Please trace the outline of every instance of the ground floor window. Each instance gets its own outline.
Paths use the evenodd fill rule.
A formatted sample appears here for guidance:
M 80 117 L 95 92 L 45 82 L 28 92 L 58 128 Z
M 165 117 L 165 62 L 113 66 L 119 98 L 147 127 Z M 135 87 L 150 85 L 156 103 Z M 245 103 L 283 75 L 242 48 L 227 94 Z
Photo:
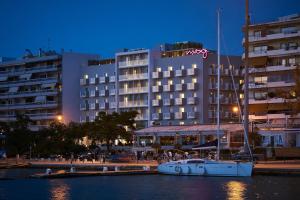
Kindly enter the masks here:
M 175 137 L 173 136 L 164 136 L 160 137 L 160 144 L 163 146 L 170 146 L 175 144 Z
M 194 136 L 190 135 L 192 136 L 182 136 L 182 145 L 195 145 L 199 144 L 199 138 L 198 136 Z

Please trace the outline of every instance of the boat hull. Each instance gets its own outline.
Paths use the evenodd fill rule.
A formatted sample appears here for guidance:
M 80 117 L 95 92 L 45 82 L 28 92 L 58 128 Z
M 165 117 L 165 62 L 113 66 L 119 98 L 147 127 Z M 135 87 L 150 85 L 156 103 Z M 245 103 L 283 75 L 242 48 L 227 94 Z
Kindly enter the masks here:
M 173 163 L 175 162 L 165 163 L 158 166 L 158 172 L 163 174 L 176 175 L 188 175 L 209 176 L 222 176 L 245 177 L 250 176 L 252 175 L 253 163 L 251 162 L 243 162 L 227 161 L 229 162 L 223 161 L 209 161 L 211 162 L 199 163 Z

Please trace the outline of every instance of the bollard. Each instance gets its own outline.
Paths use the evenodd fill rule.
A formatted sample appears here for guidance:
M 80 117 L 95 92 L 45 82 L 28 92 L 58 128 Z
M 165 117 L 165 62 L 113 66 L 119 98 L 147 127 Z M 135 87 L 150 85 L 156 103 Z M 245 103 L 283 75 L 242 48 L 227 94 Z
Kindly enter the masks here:
M 49 168 L 47 168 L 46 171 L 47 172 L 44 174 L 49 175 L 52 173 L 52 170 Z
M 76 171 L 75 167 L 71 167 L 70 170 L 71 173 L 75 173 Z
M 103 167 L 103 172 L 104 172 L 108 171 L 108 167 Z

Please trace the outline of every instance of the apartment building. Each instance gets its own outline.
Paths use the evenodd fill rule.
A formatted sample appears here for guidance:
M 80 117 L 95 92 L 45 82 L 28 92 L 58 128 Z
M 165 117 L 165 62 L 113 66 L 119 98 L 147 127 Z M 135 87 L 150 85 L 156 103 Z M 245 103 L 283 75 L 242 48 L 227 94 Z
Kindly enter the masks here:
M 296 145 L 300 147 L 300 129 L 296 129 L 300 127 L 299 103 L 299 79 L 300 75 L 299 71 L 300 57 L 300 16 L 296 14 L 278 18 L 278 20 L 270 22 L 250 25 L 249 30 L 249 59 L 250 63 L 249 74 L 249 118 L 253 128 L 257 127 L 260 128 L 259 132 L 263 137 L 263 146 L 294 146 L 296 141 Z
M 156 125 L 182 125 L 193 124 L 216 123 L 216 117 L 217 93 L 216 86 L 217 80 L 216 65 L 217 57 L 216 52 L 204 49 L 202 43 L 184 42 L 172 44 L 165 44 L 153 49 L 140 49 L 126 50 L 116 53 L 115 58 L 91 61 L 88 66 L 82 67 L 80 83 L 81 87 L 80 92 L 80 122 L 93 121 L 99 111 L 111 112 L 116 111 L 135 110 L 139 113 L 136 119 L 136 124 L 137 128 L 141 128 Z M 234 86 L 237 90 L 238 97 L 240 93 L 241 65 L 241 58 L 238 56 L 229 56 L 232 66 L 230 67 L 227 60 L 227 56 L 221 56 L 222 67 L 221 72 L 221 122 L 237 122 L 239 118 L 239 113 L 232 108 L 237 107 L 237 100 L 234 90 Z M 233 73 L 234 85 L 231 76 L 231 71 Z
M 79 85 L 73 84 L 78 82 L 80 73 L 80 66 L 87 65 L 88 59 L 97 59 L 98 57 L 94 55 L 90 55 L 73 53 L 57 53 L 53 51 L 42 51 L 40 48 L 38 55 L 34 55 L 27 49 L 26 54 L 20 59 L 1 59 L 0 66 L 0 121 L 15 121 L 17 114 L 27 114 L 33 122 L 31 129 L 36 130 L 47 125 L 54 120 L 58 120 L 64 122 L 74 121 L 79 119 L 74 119 L 73 116 L 79 116 L 79 99 L 77 94 L 79 93 Z

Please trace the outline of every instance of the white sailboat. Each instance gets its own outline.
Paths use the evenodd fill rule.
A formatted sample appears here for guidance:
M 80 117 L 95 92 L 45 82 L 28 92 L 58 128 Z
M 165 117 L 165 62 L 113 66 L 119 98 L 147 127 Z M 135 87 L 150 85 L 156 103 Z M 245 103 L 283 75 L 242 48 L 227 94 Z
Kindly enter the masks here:
M 246 162 L 242 161 L 222 161 L 219 159 L 220 151 L 220 134 L 219 136 L 220 130 L 220 104 L 219 100 L 220 94 L 220 23 L 219 17 L 220 11 L 218 11 L 218 90 L 217 121 L 217 134 L 218 140 L 217 151 L 217 155 L 215 160 L 201 159 L 188 159 L 176 161 L 167 162 L 159 165 L 158 168 L 158 172 L 163 174 L 180 175 L 189 175 L 212 176 L 239 176 L 243 177 L 252 175 L 253 163 L 251 160 Z M 248 126 L 248 121 L 244 120 L 244 126 L 245 131 L 244 132 L 245 144 L 248 148 L 250 154 L 250 150 L 247 137 L 248 133 L 248 127 L 246 130 L 246 126 Z M 246 6 L 246 14 L 248 18 L 248 9 Z M 248 26 L 248 20 L 245 25 Z M 245 85 L 248 84 L 245 80 Z M 249 91 L 246 90 L 245 93 Z M 247 103 L 245 100 L 245 104 Z

